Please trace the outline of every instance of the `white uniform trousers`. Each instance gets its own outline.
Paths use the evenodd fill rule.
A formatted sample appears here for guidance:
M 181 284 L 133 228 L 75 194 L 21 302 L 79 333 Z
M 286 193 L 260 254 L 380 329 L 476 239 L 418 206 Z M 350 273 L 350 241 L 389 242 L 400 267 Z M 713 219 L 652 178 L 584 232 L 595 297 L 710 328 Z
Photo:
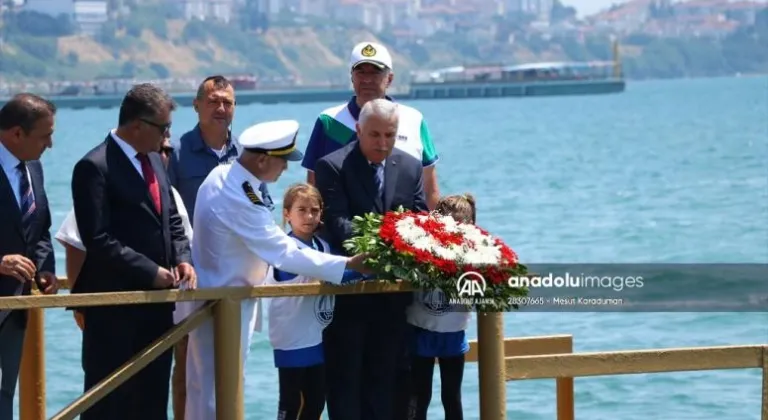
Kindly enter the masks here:
M 186 369 L 186 405 L 185 420 L 216 420 L 215 378 L 214 347 L 214 332 L 213 319 L 209 319 L 189 334 Z M 259 313 L 259 306 L 258 298 L 241 300 L 241 355 L 243 363 L 243 370 L 249 353 L 251 341 Z

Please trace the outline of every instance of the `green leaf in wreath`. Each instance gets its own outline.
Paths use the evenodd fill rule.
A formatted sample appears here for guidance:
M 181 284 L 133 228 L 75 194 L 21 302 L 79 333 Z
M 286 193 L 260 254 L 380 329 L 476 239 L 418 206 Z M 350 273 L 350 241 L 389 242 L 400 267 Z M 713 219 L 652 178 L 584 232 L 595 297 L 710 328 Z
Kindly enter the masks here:
M 395 277 L 406 280 L 408 279 L 409 271 L 405 269 L 400 266 L 392 266 L 392 273 Z

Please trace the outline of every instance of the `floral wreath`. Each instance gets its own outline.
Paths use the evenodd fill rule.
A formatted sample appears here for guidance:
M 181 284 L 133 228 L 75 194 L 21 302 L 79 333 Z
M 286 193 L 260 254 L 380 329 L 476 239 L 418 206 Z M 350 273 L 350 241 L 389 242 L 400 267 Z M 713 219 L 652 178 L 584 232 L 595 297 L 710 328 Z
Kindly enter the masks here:
M 459 222 L 449 216 L 436 213 L 405 211 L 401 208 L 383 215 L 370 213 L 352 218 L 353 238 L 345 241 L 344 246 L 348 251 L 355 253 L 367 253 L 371 256 L 365 261 L 376 273 L 378 278 L 391 281 L 400 279 L 409 281 L 417 288 L 425 290 L 441 289 L 448 300 L 465 303 L 482 311 L 506 310 L 518 307 L 512 304 L 510 297 L 527 295 L 527 290 L 509 287 L 508 280 L 511 276 L 526 275 L 527 268 L 519 262 L 516 253 L 499 238 L 493 236 L 483 229 L 473 224 Z M 485 291 L 481 296 L 470 296 L 460 293 L 459 277 L 468 272 L 474 272 L 483 277 Z

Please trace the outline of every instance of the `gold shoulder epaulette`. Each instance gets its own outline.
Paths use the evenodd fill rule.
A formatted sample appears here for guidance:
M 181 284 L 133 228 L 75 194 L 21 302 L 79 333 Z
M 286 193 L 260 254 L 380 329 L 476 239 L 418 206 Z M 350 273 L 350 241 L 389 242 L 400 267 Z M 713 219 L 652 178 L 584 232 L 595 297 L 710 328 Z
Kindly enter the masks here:
M 245 181 L 242 185 L 242 187 L 247 197 L 252 203 L 256 205 L 265 206 L 265 205 L 259 198 L 254 191 L 251 185 L 248 181 Z

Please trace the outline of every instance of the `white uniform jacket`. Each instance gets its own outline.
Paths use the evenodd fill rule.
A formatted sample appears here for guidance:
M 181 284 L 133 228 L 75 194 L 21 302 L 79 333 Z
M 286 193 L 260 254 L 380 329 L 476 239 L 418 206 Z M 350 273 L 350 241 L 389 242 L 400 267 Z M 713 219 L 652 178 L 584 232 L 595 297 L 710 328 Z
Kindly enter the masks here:
M 339 284 L 346 266 L 346 257 L 329 255 L 307 248 L 302 249 L 275 223 L 272 213 L 261 201 L 259 190 L 261 181 L 236 161 L 230 165 L 221 165 L 213 169 L 199 188 L 194 213 L 195 232 L 192 247 L 192 258 L 198 277 L 198 288 L 234 286 L 255 286 L 263 284 L 270 265 L 278 269 Z M 212 320 L 208 320 L 190 334 L 188 346 L 186 420 L 215 420 L 215 400 Z M 245 365 L 254 328 L 261 329 L 258 298 L 241 302 L 241 354 Z

